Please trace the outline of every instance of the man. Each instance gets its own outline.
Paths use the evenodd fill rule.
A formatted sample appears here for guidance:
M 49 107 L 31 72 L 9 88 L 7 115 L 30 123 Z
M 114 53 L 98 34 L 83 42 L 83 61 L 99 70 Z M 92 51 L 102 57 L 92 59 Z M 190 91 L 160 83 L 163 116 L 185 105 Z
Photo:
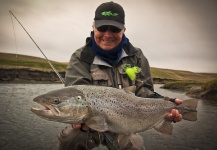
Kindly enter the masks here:
M 84 84 L 90 84 L 102 86 L 108 86 L 116 88 L 122 88 L 134 85 L 136 86 L 135 94 L 140 97 L 159 98 L 164 97 L 154 92 L 152 78 L 151 79 L 150 69 L 148 61 L 140 49 L 133 46 L 126 37 L 124 33 L 126 29 L 125 26 L 125 14 L 123 8 L 119 4 L 112 2 L 102 3 L 96 10 L 93 26 L 93 32 L 91 32 L 91 37 L 86 39 L 86 45 L 79 49 L 72 55 L 66 71 L 65 86 Z M 88 150 L 98 146 L 101 144 L 106 145 L 108 149 L 119 149 L 117 150 L 126 149 L 142 150 L 144 149 L 142 137 L 137 134 L 128 135 L 118 134 L 109 132 L 101 133 L 92 130 L 85 124 L 75 124 L 65 128 L 59 135 L 60 144 L 59 149 L 62 150 Z M 174 109 L 166 116 L 172 121 L 176 122 L 181 120 L 182 116 Z M 128 68 L 136 68 L 136 72 L 127 72 Z M 179 104 L 183 102 L 178 99 L 170 99 Z

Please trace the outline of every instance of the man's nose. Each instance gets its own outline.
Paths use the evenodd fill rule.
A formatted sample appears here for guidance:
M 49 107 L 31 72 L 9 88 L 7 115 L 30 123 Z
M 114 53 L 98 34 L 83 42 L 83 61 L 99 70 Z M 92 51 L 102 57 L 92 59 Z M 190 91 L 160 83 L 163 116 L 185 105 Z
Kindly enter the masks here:
M 110 29 L 109 27 L 104 33 L 104 35 L 111 36 L 112 34 L 111 30 Z

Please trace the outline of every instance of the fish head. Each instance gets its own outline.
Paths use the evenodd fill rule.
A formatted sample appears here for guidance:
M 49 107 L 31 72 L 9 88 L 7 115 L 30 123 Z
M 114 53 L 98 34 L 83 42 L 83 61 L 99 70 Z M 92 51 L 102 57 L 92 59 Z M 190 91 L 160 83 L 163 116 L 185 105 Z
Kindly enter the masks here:
M 83 93 L 79 90 L 74 87 L 68 87 L 57 90 L 54 90 L 36 97 L 32 100 L 34 101 L 45 107 L 43 109 L 33 108 L 31 108 L 31 111 L 37 115 L 47 120 L 56 121 L 56 122 L 71 123 L 69 124 L 76 123 L 82 123 L 83 121 L 87 116 L 89 111 L 88 104 L 88 103 Z

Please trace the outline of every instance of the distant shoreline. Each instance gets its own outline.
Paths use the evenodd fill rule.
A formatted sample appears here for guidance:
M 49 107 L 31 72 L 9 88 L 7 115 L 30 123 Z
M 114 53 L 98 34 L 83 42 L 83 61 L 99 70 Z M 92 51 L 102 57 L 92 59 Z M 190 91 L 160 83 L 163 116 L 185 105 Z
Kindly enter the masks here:
M 41 84 L 39 83 L 48 84 L 52 84 L 61 83 L 60 79 L 58 77 L 54 71 L 44 71 L 29 69 L 24 69 L 26 68 L 20 69 L 15 69 L 7 68 L 9 69 L 3 68 L 5 69 L 1 68 L 0 71 L 0 83 L 20 83 Z M 65 76 L 65 72 L 59 72 L 62 77 L 64 77 Z
M 0 84 L 3 83 L 7 84 L 8 83 L 18 83 L 23 84 L 21 83 L 28 84 L 55 84 L 62 83 L 59 78 L 54 71 L 43 71 L 30 69 L 22 68 L 17 69 L 9 68 L 0 68 Z M 155 84 L 163 84 L 167 82 L 172 82 L 177 80 L 175 80 L 163 78 L 153 78 Z M 63 79 L 65 76 L 65 72 L 59 72 Z
M 62 84 L 62 83 L 59 78 L 54 71 L 46 71 L 38 70 L 23 68 L 16 69 L 8 68 L 0 68 L 0 84 Z M 216 81 L 213 81 L 211 88 L 204 86 L 204 83 L 201 83 L 194 81 L 183 80 L 183 81 L 171 79 L 163 78 L 155 78 L 157 77 L 153 78 L 154 84 L 163 84 L 165 85 L 161 88 L 180 90 L 185 91 L 187 95 L 191 96 L 192 97 L 200 97 L 198 98 L 207 97 L 217 97 L 217 85 Z M 65 76 L 65 72 L 59 72 L 63 79 Z

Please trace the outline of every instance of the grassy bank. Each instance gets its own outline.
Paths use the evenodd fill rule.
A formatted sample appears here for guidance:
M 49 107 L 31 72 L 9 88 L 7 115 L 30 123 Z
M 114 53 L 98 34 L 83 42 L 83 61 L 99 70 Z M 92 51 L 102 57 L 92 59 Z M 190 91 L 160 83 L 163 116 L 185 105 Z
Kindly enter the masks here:
M 52 69 L 48 63 L 46 59 L 41 58 L 37 57 L 23 55 L 19 55 L 6 53 L 0 53 L 0 67 L 3 68 L 26 68 L 36 70 L 49 71 L 53 70 Z M 55 67 L 59 72 L 64 71 L 65 71 L 67 64 L 68 63 L 63 63 L 52 61 L 50 61 Z
M 177 81 L 173 82 L 169 82 L 164 84 L 163 88 L 168 89 L 172 89 L 185 91 L 193 87 L 200 86 L 204 85 L 206 82 L 189 81 Z
M 181 90 L 186 92 L 186 95 L 189 95 L 191 97 L 202 98 L 200 97 L 216 99 L 217 97 L 217 77 L 216 79 L 210 80 L 206 82 L 200 82 L 190 81 L 192 82 L 183 81 L 171 82 L 164 84 L 164 86 L 162 88 L 170 89 Z
M 180 81 L 176 83 L 176 86 L 181 86 L 186 84 L 183 81 L 191 82 L 193 85 L 193 82 L 204 83 L 213 79 L 217 78 L 217 74 L 199 73 L 195 73 L 187 71 L 177 70 L 166 69 L 158 68 L 153 68 L 152 66 L 151 71 L 152 77 L 156 79 L 161 79 L 161 82 L 165 83 L 171 80 L 174 81 Z M 52 71 L 52 69 L 46 60 L 42 58 L 30 56 L 5 53 L 0 53 L 0 68 L 25 68 L 33 70 Z M 58 62 L 54 61 L 50 61 L 58 71 L 61 72 L 65 71 L 67 66 L 67 62 L 65 63 Z
M 217 79 L 213 80 L 207 82 L 202 85 L 201 84 L 201 88 L 192 88 L 187 91 L 186 94 L 192 97 L 203 97 L 213 99 L 217 99 Z
M 151 72 L 153 77 L 156 78 L 162 78 L 174 80 L 179 81 L 181 81 L 176 83 L 180 85 L 182 84 L 186 84 L 182 81 L 190 82 L 192 85 L 194 81 L 195 82 L 199 82 L 203 83 L 214 79 L 217 78 L 217 74 L 209 73 L 196 73 L 188 71 L 178 70 L 165 69 L 159 68 L 151 68 Z

